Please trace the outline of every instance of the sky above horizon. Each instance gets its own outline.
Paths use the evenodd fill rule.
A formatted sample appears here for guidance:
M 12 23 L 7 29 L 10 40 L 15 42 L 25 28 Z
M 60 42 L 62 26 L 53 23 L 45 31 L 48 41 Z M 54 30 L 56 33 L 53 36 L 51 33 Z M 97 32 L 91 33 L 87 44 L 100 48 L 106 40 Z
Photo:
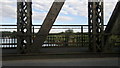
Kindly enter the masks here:
M 55 22 L 54 25 L 87 25 L 88 23 L 88 0 L 66 0 L 66 1 L 61 11 L 60 12 L 60 13 Z M 16 4 L 17 6 L 16 0 L 3 0 L 5 1 L 0 1 L 0 15 L 1 13 L 0 18 L 0 25 L 2 25 L 7 24 L 5 25 L 11 24 L 11 25 L 15 24 L 16 26 L 17 22 L 17 19 L 16 21 L 17 15 L 17 8 Z M 32 11 L 33 9 L 32 15 L 33 19 L 32 23 L 35 25 L 41 25 L 43 22 L 54 0 L 41 0 L 43 1 L 39 0 L 31 0 L 33 1 L 32 6 Z M 109 0 L 103 0 L 105 1 L 104 4 L 104 24 L 108 24 L 106 23 L 108 22 L 114 8 L 118 0 L 111 0 L 107 1 Z

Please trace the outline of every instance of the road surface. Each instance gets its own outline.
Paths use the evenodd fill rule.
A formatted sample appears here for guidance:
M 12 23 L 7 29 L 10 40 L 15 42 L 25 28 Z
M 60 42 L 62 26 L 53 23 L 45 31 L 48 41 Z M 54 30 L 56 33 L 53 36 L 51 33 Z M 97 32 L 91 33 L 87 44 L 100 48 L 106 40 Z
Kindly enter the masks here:
M 7 61 L 3 61 L 3 64 L 1 65 L 6 66 L 118 66 L 118 60 L 120 59 L 116 58 L 71 58 L 65 59 L 61 58 L 63 59 L 42 59 L 28 60 L 15 60 L 9 61 L 11 60 Z

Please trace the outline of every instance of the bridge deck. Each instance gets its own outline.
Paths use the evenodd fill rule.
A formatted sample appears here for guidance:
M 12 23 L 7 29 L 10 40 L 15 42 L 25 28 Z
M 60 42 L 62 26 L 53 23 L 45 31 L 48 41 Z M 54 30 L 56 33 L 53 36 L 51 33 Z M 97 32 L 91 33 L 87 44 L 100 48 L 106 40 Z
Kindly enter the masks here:
M 112 58 L 75 58 L 61 59 L 47 59 L 33 60 L 24 60 L 10 61 L 3 61 L 3 65 L 6 66 L 118 66 L 119 65 L 118 62 L 118 58 L 114 58 L 116 57 Z
M 116 58 L 120 57 L 119 53 L 92 53 L 88 52 L 90 53 L 84 53 L 78 52 L 74 53 L 76 52 L 72 53 L 60 53 L 62 54 L 58 53 L 60 54 L 56 53 L 43 53 L 29 54 L 3 54 L 2 56 L 3 58 L 2 59 L 3 61 L 14 60 L 30 60 L 39 59 L 37 60 L 42 59 L 64 59 L 77 58 L 103 58 L 107 57 L 105 58 L 110 57 L 108 58 L 112 57 L 116 57 Z

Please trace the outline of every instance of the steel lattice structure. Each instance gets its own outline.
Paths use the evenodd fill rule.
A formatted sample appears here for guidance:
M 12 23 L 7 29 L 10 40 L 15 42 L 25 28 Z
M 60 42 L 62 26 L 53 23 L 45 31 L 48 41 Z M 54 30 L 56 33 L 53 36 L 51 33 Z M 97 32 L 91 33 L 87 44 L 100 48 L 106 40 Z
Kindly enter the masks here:
M 17 36 L 18 34 L 17 39 L 17 49 L 19 53 L 28 53 L 30 48 L 31 42 L 32 44 L 31 35 L 29 34 L 32 34 L 32 26 L 31 28 L 32 24 L 32 5 L 30 4 L 32 4 L 31 0 L 19 0 L 19 2 L 17 2 Z
M 91 50 L 95 52 L 99 51 L 103 51 L 102 50 L 104 43 L 104 36 L 103 35 L 104 31 L 103 33 L 104 28 L 103 24 L 104 26 L 103 19 L 104 21 L 103 16 L 103 0 L 99 0 L 95 2 L 88 2 L 88 17 L 89 31 L 89 41 L 90 45 L 89 43 L 90 48 L 89 46 L 90 50 Z
M 58 15 L 63 5 L 65 0 L 62 1 L 64 2 L 54 2 L 53 5 L 48 13 L 48 14 L 45 20 L 44 21 L 42 26 L 39 32 L 38 31 L 38 36 L 41 38 L 36 37 L 34 42 L 33 43 L 31 38 L 32 30 L 31 28 L 32 24 L 32 15 L 31 17 L 32 13 L 32 4 L 31 0 L 22 0 L 19 2 L 17 2 L 17 28 L 18 34 L 17 41 L 18 39 L 17 43 L 18 42 L 17 44 L 18 52 L 22 53 L 26 53 L 30 52 L 31 49 L 32 51 L 31 46 L 34 50 L 34 48 L 32 47 L 37 46 L 36 49 L 37 47 L 39 52 L 39 48 L 38 47 L 41 47 L 50 30 Z M 102 50 L 104 43 L 104 39 L 103 32 L 104 34 L 103 29 L 104 31 L 103 22 L 103 0 L 95 0 L 98 2 L 88 2 L 88 14 L 89 22 L 88 20 L 89 28 L 89 36 L 90 42 L 89 40 L 90 48 L 91 50 L 95 52 L 102 51 Z M 60 0 L 56 0 L 54 1 L 58 1 Z M 48 23 L 49 22 L 51 23 Z M 40 35 L 42 36 L 39 36 Z M 40 41 L 42 42 L 39 42 Z M 40 43 L 40 46 L 39 45 Z

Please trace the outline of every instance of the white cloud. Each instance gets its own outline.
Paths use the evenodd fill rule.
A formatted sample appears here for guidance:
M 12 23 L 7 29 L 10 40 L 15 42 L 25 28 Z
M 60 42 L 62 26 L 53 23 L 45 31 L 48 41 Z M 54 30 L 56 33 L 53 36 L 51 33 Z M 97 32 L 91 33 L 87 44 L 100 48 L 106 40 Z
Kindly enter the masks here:
M 49 3 L 48 1 L 44 1 L 44 2 L 37 2 L 35 1 L 35 2 L 33 2 L 33 7 L 35 10 L 40 10 L 40 11 L 35 11 L 35 12 L 33 12 L 33 19 L 35 19 L 35 20 L 44 20 L 47 14 L 47 13 L 52 5 L 52 2 L 54 2 L 51 0 Z M 57 20 L 59 20 L 59 21 L 70 21 L 70 20 L 73 20 L 73 18 L 69 16 L 64 16 L 64 15 L 63 16 L 59 16 L 57 17 Z M 63 14 L 67 14 L 67 12 L 62 10 L 61 13 L 63 13 Z M 41 12 L 40 11 L 41 11 Z
M 68 0 L 70 1 L 67 0 L 64 5 L 61 12 L 63 14 L 68 15 L 72 14 L 70 15 L 81 16 L 88 16 L 86 15 L 87 13 L 87 1 L 83 0 Z
M 0 13 L 1 15 L 0 16 L 2 16 L 2 18 L 11 18 L 16 19 L 17 13 L 17 9 L 15 5 L 16 5 L 16 2 L 8 1 L 10 0 L 6 0 L 2 2 L 0 2 L 1 6 L 0 8 L 1 12 Z
M 36 0 L 34 3 L 34 0 L 32 5 L 34 9 L 44 11 L 48 11 L 50 8 L 52 4 L 52 1 L 49 2 L 47 1 L 36 2 Z
M 51 2 L 45 1 L 41 1 L 43 2 L 33 2 L 33 8 L 39 11 L 37 12 L 38 11 L 33 11 L 33 20 L 42 20 L 42 22 L 45 18 L 49 9 L 50 9 L 51 4 L 52 6 L 52 0 Z M 1 15 L 2 13 L 1 17 L 2 15 L 2 18 L 7 18 L 16 19 L 17 15 L 17 11 L 16 2 L 8 0 L 3 1 L 5 2 L 1 2 L 2 6 L 1 8 L 0 6 L 0 10 L 3 10 L 1 11 L 0 12 Z M 72 18 L 67 16 L 60 16 L 56 19 L 59 20 L 63 20 L 61 21 L 66 20 L 64 21 L 72 20 Z M 45 5 L 45 3 L 46 3 L 46 4 Z M 39 12 L 40 11 L 42 12 Z
M 87 18 L 88 9 L 87 8 L 87 0 L 66 0 L 66 1 L 63 7 L 61 12 L 62 16 L 58 16 L 57 20 L 62 20 L 60 21 L 66 20 L 64 21 L 74 20 L 74 17 L 68 16 L 70 15 L 79 16 L 83 16 Z M 36 20 L 44 20 L 44 19 L 52 4 L 52 2 L 55 0 L 49 0 L 51 1 L 45 0 L 40 1 L 42 0 L 33 0 L 33 8 L 37 11 L 33 11 L 33 19 Z M 0 10 L 3 10 L 1 11 L 0 12 L 1 15 L 0 16 L 2 16 L 2 18 L 7 18 L 5 17 L 16 19 L 17 14 L 16 10 L 17 10 L 16 4 L 16 0 L 11 0 L 13 1 L 9 0 L 5 0 L 0 2 L 2 5 L 2 7 L 0 7 Z M 105 0 L 105 13 L 104 11 L 105 15 L 105 22 L 108 22 L 109 19 L 113 10 L 117 0 L 114 0 L 114 3 L 113 0 Z
M 66 1 L 60 13 L 64 16 L 58 16 L 57 20 L 63 21 L 64 20 L 65 21 L 74 20 L 74 17 L 68 16 L 71 15 L 82 16 L 86 16 L 87 18 L 87 2 L 84 0 L 73 0 L 75 1 L 71 0 L 66 0 Z M 40 14 L 39 11 L 38 12 L 38 13 L 33 16 L 35 20 L 36 19 L 40 19 L 43 20 L 45 18 L 45 14 L 43 13 L 47 13 L 49 10 L 51 6 L 53 1 L 49 2 L 48 1 L 40 2 L 36 1 L 38 2 L 34 1 L 33 3 L 33 7 L 35 10 L 40 10 L 41 12 Z M 37 18 L 38 17 L 40 18 Z
M 15 20 L 16 17 L 17 12 L 16 14 L 17 11 L 16 8 L 11 6 L 5 5 L 3 9 L 2 7 L 2 16 L 5 17 L 14 18 Z M 8 8 L 9 8 L 9 9 L 8 10 Z
M 47 14 L 48 13 L 43 12 L 45 13 L 35 12 L 34 10 L 33 15 L 33 20 L 44 20 L 44 19 Z
M 74 18 L 67 16 L 58 16 L 57 20 L 64 21 L 69 21 L 74 20 Z
M 115 2 L 105 2 L 104 8 L 105 7 L 104 11 L 105 17 L 105 23 L 109 23 L 108 22 L 114 9 L 117 1 L 113 1 Z
M 42 20 L 42 22 L 45 18 L 47 14 L 46 12 L 41 13 L 39 12 L 33 12 L 33 20 Z M 68 21 L 73 20 L 73 18 L 68 16 L 59 16 L 58 15 L 57 20 L 62 21 Z

